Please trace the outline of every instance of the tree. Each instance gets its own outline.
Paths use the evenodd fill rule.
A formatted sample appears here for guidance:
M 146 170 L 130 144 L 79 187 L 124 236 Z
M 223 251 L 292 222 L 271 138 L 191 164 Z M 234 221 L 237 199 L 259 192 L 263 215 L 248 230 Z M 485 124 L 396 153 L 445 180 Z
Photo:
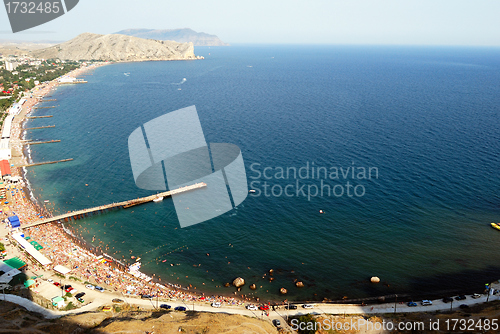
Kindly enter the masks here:
M 5 247 L 3 243 L 0 243 L 0 252 L 5 250 Z

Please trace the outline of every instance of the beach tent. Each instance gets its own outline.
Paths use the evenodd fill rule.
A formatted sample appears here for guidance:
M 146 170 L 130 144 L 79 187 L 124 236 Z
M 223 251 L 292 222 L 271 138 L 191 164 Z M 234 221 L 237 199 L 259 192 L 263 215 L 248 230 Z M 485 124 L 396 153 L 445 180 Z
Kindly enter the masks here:
M 58 265 L 53 268 L 54 270 L 55 271 L 63 275 L 65 275 L 72 271 L 71 270 L 61 265 Z
M 24 282 L 24 286 L 27 288 L 28 288 L 34 285 L 35 284 L 37 283 L 34 280 L 30 279 L 28 279 L 28 280 Z
M 11 267 L 19 270 L 25 267 L 27 264 L 19 258 L 17 257 L 12 258 L 7 260 L 2 261 L 6 264 Z
M 52 298 L 52 304 L 57 307 L 60 308 L 65 306 L 64 299 L 61 297 L 60 296 Z
M 11 175 L 11 171 L 9 163 L 7 160 L 1 160 L 0 163 L 0 168 L 2 176 L 9 176 Z
M 20 221 L 18 217 L 18 216 L 15 215 L 15 216 L 8 217 L 11 227 L 14 228 L 20 227 Z

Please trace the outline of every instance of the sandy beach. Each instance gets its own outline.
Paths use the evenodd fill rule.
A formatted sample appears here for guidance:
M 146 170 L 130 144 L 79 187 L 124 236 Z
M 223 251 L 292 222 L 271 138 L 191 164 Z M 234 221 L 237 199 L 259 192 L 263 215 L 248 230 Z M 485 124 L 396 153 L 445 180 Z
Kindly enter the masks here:
M 35 240 L 44 248 L 39 251 L 54 263 L 42 268 L 36 261 L 20 253 L 22 260 L 27 262 L 38 274 L 51 275 L 55 266 L 61 265 L 71 269 L 69 276 L 76 277 L 84 282 L 103 287 L 107 290 L 129 296 L 136 296 L 147 295 L 167 299 L 181 299 L 187 301 L 211 302 L 218 301 L 234 305 L 240 305 L 250 299 L 243 296 L 230 297 L 226 296 L 205 296 L 200 290 L 197 295 L 189 291 L 190 287 L 184 287 L 164 282 L 159 279 L 153 280 L 141 273 L 134 275 L 129 274 L 126 267 L 119 264 L 109 256 L 105 257 L 92 251 L 93 248 L 81 240 L 69 234 L 61 223 L 51 223 L 24 229 L 25 237 L 30 237 L 30 241 Z M 23 146 L 24 134 L 23 125 L 27 115 L 33 111 L 36 104 L 42 101 L 43 97 L 47 97 L 59 85 L 56 79 L 47 84 L 32 90 L 32 97 L 27 99 L 20 114 L 15 117 L 12 125 L 11 136 L 12 157 L 11 162 L 12 168 L 11 175 L 23 178 L 17 185 L 7 185 L 7 200 L 2 204 L 3 208 L 2 219 L 16 214 L 21 220 L 21 227 L 39 220 L 43 217 L 53 215 L 41 203 L 37 203 L 31 193 L 25 173 L 29 172 L 23 167 L 15 167 L 31 163 L 25 153 Z M 73 70 L 67 76 L 76 77 L 96 68 L 96 65 Z

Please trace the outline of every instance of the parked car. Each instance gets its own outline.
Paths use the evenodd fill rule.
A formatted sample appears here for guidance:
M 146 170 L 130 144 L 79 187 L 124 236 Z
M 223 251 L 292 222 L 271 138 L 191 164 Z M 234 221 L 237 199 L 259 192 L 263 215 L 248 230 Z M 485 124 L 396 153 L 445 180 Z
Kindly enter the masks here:
M 82 297 L 86 294 L 83 292 L 81 292 L 77 294 L 76 293 L 75 298 L 77 298 L 77 299 Z
M 480 294 L 474 293 L 471 297 L 475 299 L 479 298 L 482 296 Z
M 175 307 L 174 311 L 175 310 L 176 311 L 186 311 L 186 307 L 181 306 Z
M 421 303 L 421 305 L 426 306 L 432 305 L 432 301 L 428 300 L 422 300 Z
M 314 308 L 314 306 L 310 304 L 303 304 L 302 307 L 306 309 L 310 309 Z
M 70 288 L 72 288 L 72 286 L 70 285 L 63 285 L 62 289 L 67 290 Z
M 172 308 L 171 307 L 171 306 L 167 304 L 162 304 L 161 303 L 160 308 L 167 309 L 167 310 Z
M 141 298 L 144 299 L 151 299 L 154 298 L 150 295 L 141 295 Z
M 53 284 L 58 287 L 59 287 L 62 285 L 58 282 L 54 282 Z
M 453 301 L 453 298 L 451 297 L 444 297 L 443 300 L 444 303 L 448 303 Z
M 259 308 L 259 310 L 265 311 L 269 310 L 269 305 L 260 305 Z
M 120 299 L 116 298 L 111 301 L 114 303 L 123 303 L 124 301 Z
M 407 303 L 407 306 L 412 307 L 416 307 L 417 305 L 417 303 L 412 301 L 411 301 Z
M 211 305 L 212 307 L 219 308 L 221 307 L 221 303 L 219 302 L 213 302 Z
M 77 289 L 73 288 L 72 287 L 69 291 L 69 293 L 74 294 L 78 291 Z
M 455 300 L 465 300 L 466 298 L 466 296 L 464 295 L 460 295 L 456 297 L 455 296 Z
M 461 304 L 459 307 L 462 309 L 466 309 L 470 307 L 466 304 Z
M 258 307 L 254 305 L 248 305 L 245 307 L 249 310 L 258 310 Z
M 293 310 L 297 309 L 297 305 L 286 305 L 285 308 L 288 309 Z
M 85 287 L 90 290 L 94 290 L 95 288 L 93 285 L 89 284 L 88 283 Z
M 103 288 L 99 286 L 95 286 L 95 290 L 99 291 L 100 292 L 104 292 L 105 291 L 104 288 Z
M 55 282 L 51 279 L 47 279 L 47 282 L 52 283 L 53 283 Z
M 276 327 L 280 327 L 281 325 L 280 320 L 276 319 L 275 320 L 274 318 L 273 323 Z

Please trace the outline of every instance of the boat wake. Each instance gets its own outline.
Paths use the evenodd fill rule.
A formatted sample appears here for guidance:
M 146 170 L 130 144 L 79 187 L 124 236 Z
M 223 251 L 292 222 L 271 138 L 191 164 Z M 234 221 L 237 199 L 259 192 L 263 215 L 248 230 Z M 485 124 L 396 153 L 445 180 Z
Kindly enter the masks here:
M 182 82 L 176 83 L 170 83 L 173 85 L 180 85 L 184 84 L 187 80 L 188 79 L 184 78 L 180 81 Z

